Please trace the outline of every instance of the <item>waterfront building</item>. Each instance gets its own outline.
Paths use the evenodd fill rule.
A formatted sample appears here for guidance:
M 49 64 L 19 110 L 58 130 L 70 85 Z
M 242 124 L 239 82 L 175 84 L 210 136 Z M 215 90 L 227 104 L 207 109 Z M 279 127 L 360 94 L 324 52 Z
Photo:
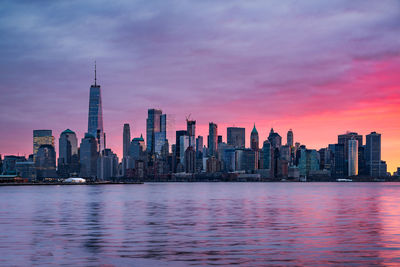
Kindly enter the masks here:
M 342 178 L 348 175 L 345 172 L 345 151 L 344 144 L 331 144 L 327 147 L 333 152 L 333 158 L 331 170 L 331 177 Z
M 299 172 L 302 177 L 308 177 L 312 171 L 318 171 L 320 163 L 319 162 L 319 155 L 317 151 L 313 149 L 306 149 L 306 147 L 305 146 L 301 146 L 299 152 L 300 152 L 299 165 L 298 163 Z
M 237 149 L 235 150 L 236 164 L 236 170 L 239 171 L 253 171 L 257 169 L 258 169 L 258 152 L 252 149 Z
M 208 152 L 209 156 L 215 156 L 217 155 L 218 147 L 218 128 L 216 123 L 210 122 L 209 125 L 208 145 Z
M 85 178 L 96 178 L 97 174 L 97 170 L 98 148 L 98 144 L 95 137 L 92 135 L 88 133 L 86 133 L 84 138 L 82 138 L 80 146 L 80 176 L 84 177 Z
M 251 133 L 250 140 L 250 146 L 252 150 L 257 151 L 259 150 L 259 137 L 258 132 L 256 128 L 255 124 L 254 122 L 254 126 L 253 129 Z
M 221 164 L 219 160 L 214 156 L 212 156 L 206 159 L 206 172 L 209 173 L 213 173 L 220 172 L 221 168 Z
M 33 130 L 33 150 L 34 160 L 35 158 L 40 146 L 43 145 L 52 145 L 54 148 L 54 138 L 52 135 L 52 130 Z
M 25 162 L 26 160 L 25 156 L 18 156 L 12 155 L 8 155 L 6 156 L 5 156 L 3 161 L 2 164 L 2 169 L 0 169 L 0 174 L 9 175 L 13 175 L 17 174 L 16 165 L 19 162 Z
M 381 161 L 379 168 L 379 177 L 386 177 L 388 175 L 387 172 L 387 165 L 385 161 Z
M 236 155 L 235 148 L 232 148 L 234 147 L 230 145 L 226 145 L 228 146 L 222 150 L 222 157 L 221 155 L 222 160 L 221 169 L 222 169 L 227 172 L 234 172 L 236 169 Z M 218 150 L 221 151 L 221 149 Z
M 354 139 L 352 139 L 347 141 L 348 145 L 348 176 L 354 176 L 358 175 L 358 140 Z
M 96 65 L 95 66 L 95 75 L 94 84 L 90 88 L 89 102 L 88 123 L 88 133 L 93 136 L 96 140 L 97 146 L 98 146 L 97 150 L 100 152 L 105 149 L 106 145 L 105 135 L 103 127 L 103 112 L 102 105 L 101 86 L 97 84 Z
M 55 178 L 57 177 L 56 168 L 56 153 L 53 145 L 41 145 L 38 150 L 36 156 L 35 165 L 36 171 L 36 175 L 37 179 L 42 180 L 46 178 Z
M 16 162 L 15 167 L 17 176 L 19 177 L 29 179 L 27 180 L 32 181 L 36 179 L 36 169 L 35 162 L 31 161 L 18 161 L 20 162 Z
M 228 127 L 227 130 L 227 144 L 232 146 L 235 148 L 245 148 L 245 128 L 235 127 Z
M 75 133 L 69 129 L 67 129 L 60 134 L 59 143 L 58 171 L 59 176 L 63 178 L 67 178 L 73 174 L 78 174 L 79 170 L 79 158 L 78 153 L 77 138 Z
M 343 144 L 344 146 L 344 172 L 347 176 L 349 172 L 348 168 L 349 166 L 349 141 L 354 139 L 358 141 L 358 147 L 362 147 L 363 145 L 363 136 L 355 132 L 349 132 L 349 131 L 344 134 L 338 135 L 338 144 Z M 359 157 L 357 161 L 360 162 L 360 158 Z M 357 168 L 358 170 L 358 165 Z
M 366 142 L 365 153 L 366 163 L 368 171 L 368 174 L 372 177 L 377 177 L 381 174 L 380 170 L 381 162 L 381 134 L 374 132 L 372 132 L 366 136 Z
M 101 157 L 98 157 L 97 168 L 97 178 L 100 180 L 110 180 L 118 176 L 118 159 L 117 154 L 113 153 L 111 149 L 104 149 L 101 153 Z
M 293 147 L 294 143 L 293 133 L 292 129 L 290 129 L 287 134 L 287 146 L 291 147 L 289 148 Z

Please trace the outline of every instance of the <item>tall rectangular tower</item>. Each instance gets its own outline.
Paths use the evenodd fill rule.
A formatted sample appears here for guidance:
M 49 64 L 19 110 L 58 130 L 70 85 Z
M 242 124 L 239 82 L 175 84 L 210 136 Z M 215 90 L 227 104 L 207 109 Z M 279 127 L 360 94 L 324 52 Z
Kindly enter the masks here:
M 106 147 L 105 140 L 105 136 L 103 126 L 103 117 L 102 106 L 101 87 L 97 84 L 96 69 L 96 64 L 95 66 L 95 81 L 94 85 L 91 85 L 90 90 L 89 104 L 88 121 L 88 133 L 96 138 L 99 152 L 101 153 Z

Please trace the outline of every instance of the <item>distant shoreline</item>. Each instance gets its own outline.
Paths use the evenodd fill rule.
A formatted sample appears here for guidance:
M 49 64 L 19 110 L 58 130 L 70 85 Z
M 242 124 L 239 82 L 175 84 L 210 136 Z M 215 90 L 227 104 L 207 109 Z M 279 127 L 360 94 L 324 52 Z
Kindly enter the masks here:
M 143 184 L 143 182 L 100 182 L 80 183 L 68 183 L 57 182 L 53 183 L 0 183 L 0 186 L 38 186 L 65 185 L 69 186 L 72 185 L 107 185 L 126 184 Z
M 298 181 L 185 181 L 187 182 L 179 181 L 148 181 L 146 182 L 101 182 L 79 183 L 64 183 L 60 182 L 52 183 L 0 183 L 0 187 L 3 186 L 45 186 L 64 185 L 68 186 L 73 185 L 120 185 L 134 184 L 157 183 L 387 183 L 400 182 L 400 181 L 308 181 L 304 182 Z

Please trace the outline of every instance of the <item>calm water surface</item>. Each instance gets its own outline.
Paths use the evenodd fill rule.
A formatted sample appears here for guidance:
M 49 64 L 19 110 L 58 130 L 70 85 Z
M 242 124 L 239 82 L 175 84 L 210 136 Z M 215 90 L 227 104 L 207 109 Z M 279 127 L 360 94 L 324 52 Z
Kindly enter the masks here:
M 360 265 L 400 265 L 400 184 L 392 183 L 161 183 L 157 184 L 93 186 L 42 186 L 0 187 L 0 266 L 63 265 L 96 266 L 100 265 L 131 266 L 150 266 L 225 265 L 242 264 L 246 266 L 269 265 Z

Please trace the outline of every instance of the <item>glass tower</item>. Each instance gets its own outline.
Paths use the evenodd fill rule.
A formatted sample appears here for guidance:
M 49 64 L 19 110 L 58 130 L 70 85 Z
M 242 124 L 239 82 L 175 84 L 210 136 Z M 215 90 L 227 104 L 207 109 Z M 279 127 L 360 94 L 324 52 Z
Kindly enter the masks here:
M 88 125 L 88 133 L 96 138 L 98 147 L 100 152 L 105 149 L 105 136 L 103 128 L 102 100 L 101 95 L 101 87 L 97 84 L 96 69 L 96 64 L 95 66 L 95 81 L 94 85 L 91 85 L 90 90 L 89 104 Z

